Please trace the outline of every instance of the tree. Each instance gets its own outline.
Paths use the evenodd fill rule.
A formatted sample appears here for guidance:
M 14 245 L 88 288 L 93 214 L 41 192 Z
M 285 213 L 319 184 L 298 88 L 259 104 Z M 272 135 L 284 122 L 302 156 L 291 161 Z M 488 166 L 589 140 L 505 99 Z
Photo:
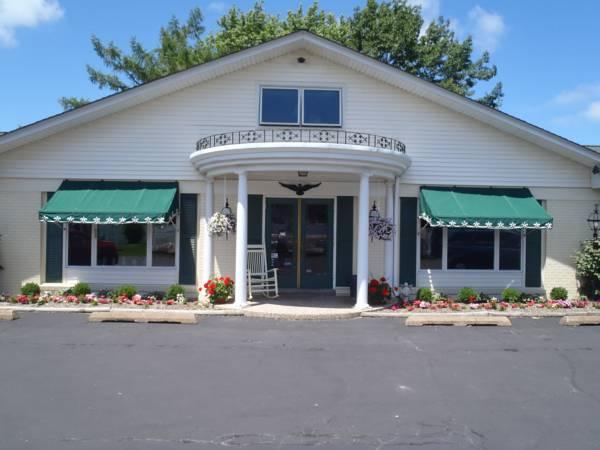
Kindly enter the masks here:
M 99 87 L 119 92 L 161 77 L 270 40 L 298 30 L 307 30 L 434 83 L 463 96 L 473 98 L 477 83 L 493 79 L 497 73 L 496 65 L 490 64 L 489 52 L 484 52 L 478 59 L 473 59 L 474 50 L 471 36 L 461 41 L 453 32 L 449 21 L 440 16 L 423 30 L 424 21 L 419 7 L 407 4 L 405 0 L 392 0 L 384 1 L 368 0 L 364 8 L 357 7 L 350 17 L 338 17 L 321 9 L 316 1 L 306 10 L 301 6 L 283 18 L 266 12 L 260 0 L 247 13 L 234 6 L 219 20 L 216 32 L 206 35 L 200 8 L 192 9 L 186 22 L 181 24 L 174 16 L 159 32 L 159 47 L 148 50 L 135 38 L 131 39 L 129 52 L 120 49 L 112 42 L 104 43 L 96 36 L 92 37 L 92 47 L 109 71 L 105 72 L 87 65 L 87 69 L 91 82 Z M 497 109 L 504 95 L 501 82 L 476 101 Z M 85 99 L 64 96 L 59 100 L 65 109 L 81 106 Z

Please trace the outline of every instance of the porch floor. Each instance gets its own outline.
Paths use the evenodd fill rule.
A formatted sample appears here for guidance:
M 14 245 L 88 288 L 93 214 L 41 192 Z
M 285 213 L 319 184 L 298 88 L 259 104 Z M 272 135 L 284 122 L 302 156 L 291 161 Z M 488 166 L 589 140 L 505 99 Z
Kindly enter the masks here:
M 258 317 L 297 320 L 305 320 L 309 319 L 322 320 L 342 319 L 360 317 L 360 310 L 354 310 L 355 298 L 347 296 L 336 296 L 331 293 L 313 292 L 283 292 L 277 299 L 270 299 L 258 296 L 248 301 L 248 305 L 244 310 L 244 315 L 248 317 Z M 233 308 L 232 304 L 218 306 L 218 308 L 228 309 Z

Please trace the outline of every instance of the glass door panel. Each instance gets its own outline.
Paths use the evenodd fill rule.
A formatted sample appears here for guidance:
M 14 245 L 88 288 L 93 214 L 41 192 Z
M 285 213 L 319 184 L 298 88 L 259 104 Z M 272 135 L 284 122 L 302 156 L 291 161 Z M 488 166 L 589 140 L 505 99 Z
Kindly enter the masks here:
M 302 199 L 302 215 L 301 219 L 302 236 L 300 249 L 301 259 L 300 284 L 301 288 L 320 289 L 332 288 L 333 260 L 333 200 L 319 199 Z
M 298 200 L 294 199 L 267 199 L 266 224 L 266 250 L 269 267 L 278 268 L 279 286 L 283 288 L 297 288 L 297 238 Z

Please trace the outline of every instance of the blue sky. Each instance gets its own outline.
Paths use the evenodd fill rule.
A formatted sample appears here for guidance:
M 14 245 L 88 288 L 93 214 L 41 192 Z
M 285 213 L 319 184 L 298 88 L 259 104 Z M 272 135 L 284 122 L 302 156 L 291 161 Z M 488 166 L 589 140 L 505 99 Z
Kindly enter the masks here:
M 506 95 L 501 110 L 583 144 L 600 144 L 600 36 L 596 23 L 600 15 L 600 2 L 592 0 L 566 2 L 539 0 L 520 1 L 478 0 L 409 0 L 423 6 L 423 13 L 428 20 L 440 14 L 450 19 L 459 36 L 473 35 L 478 49 L 487 48 L 492 52 L 492 62 L 498 66 L 498 80 L 503 82 Z M 135 36 L 150 48 L 156 44 L 158 30 L 173 14 L 184 20 L 192 6 L 201 6 L 208 30 L 214 29 L 218 18 L 234 3 L 243 9 L 249 8 L 255 1 L 129 0 L 84 1 L 80 0 L 0 0 L 0 130 L 6 131 L 62 111 L 56 99 L 64 95 L 80 96 L 95 99 L 110 93 L 99 90 L 89 82 L 84 64 L 100 67 L 100 62 L 92 50 L 89 38 L 94 33 L 104 40 L 114 40 L 119 46 L 126 46 L 130 36 Z M 355 5 L 364 4 L 361 0 L 321 0 L 321 7 L 348 16 Z M 297 0 L 265 1 L 268 11 L 283 14 L 299 5 Z

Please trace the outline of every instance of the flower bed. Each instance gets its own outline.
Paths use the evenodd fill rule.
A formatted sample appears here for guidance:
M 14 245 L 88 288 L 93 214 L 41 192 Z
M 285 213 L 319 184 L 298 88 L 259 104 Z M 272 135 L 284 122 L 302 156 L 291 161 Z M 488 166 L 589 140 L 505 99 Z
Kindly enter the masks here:
M 596 312 L 600 313 L 600 301 L 576 300 L 553 300 L 540 298 L 523 301 L 511 302 L 501 301 L 494 298 L 486 301 L 464 303 L 455 301 L 451 299 L 444 299 L 428 301 L 416 300 L 404 302 L 398 302 L 385 307 L 383 311 L 393 312 L 420 313 L 435 312 L 439 313 L 488 311 L 507 312 L 522 312 L 534 315 L 540 315 L 549 314 L 569 310 L 585 312 Z
M 45 306 L 75 308 L 101 306 L 115 308 L 138 308 L 142 309 L 146 308 L 167 309 L 202 309 L 211 308 L 212 304 L 207 301 L 200 301 L 196 299 L 188 299 L 184 296 L 180 294 L 175 299 L 158 299 L 157 296 L 136 294 L 130 298 L 123 295 L 117 296 L 94 293 L 79 296 L 68 294 L 55 294 L 47 292 L 38 295 L 20 295 L 14 296 L 4 295 L 0 295 L 0 305 L 25 305 L 42 307 Z

